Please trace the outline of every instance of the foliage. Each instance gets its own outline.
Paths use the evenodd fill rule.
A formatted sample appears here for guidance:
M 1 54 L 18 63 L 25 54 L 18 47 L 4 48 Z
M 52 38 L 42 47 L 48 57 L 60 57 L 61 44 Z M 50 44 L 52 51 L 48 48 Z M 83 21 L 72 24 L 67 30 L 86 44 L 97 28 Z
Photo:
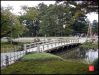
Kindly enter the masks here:
M 85 15 L 92 12 L 98 12 L 98 6 L 97 1 L 62 1 L 63 7 L 66 7 L 63 9 L 67 10 L 67 6 L 70 10 L 68 11 L 71 12 L 72 18 L 71 20 L 69 19 L 71 23 L 70 25 L 72 26 L 73 30 L 73 34 L 78 33 L 85 33 L 86 34 L 87 33 L 88 25 L 86 21 L 86 17 L 87 18 Z M 99 29 L 94 29 L 95 28 L 99 28 L 96 26 L 98 25 L 94 26 L 93 30 L 95 32 Z M 56 1 L 57 4 L 60 4 L 61 1 Z M 68 22 L 67 19 L 66 21 Z
M 88 25 L 86 21 L 86 17 L 87 18 L 85 15 L 90 12 L 97 12 L 97 1 L 68 1 L 64 1 L 61 3 L 57 1 L 56 2 L 53 6 L 53 4 L 50 4 L 48 7 L 46 4 L 42 3 L 38 4 L 38 6 L 34 7 L 23 6 L 21 7 L 23 11 L 20 15 L 20 16 L 13 15 L 10 10 L 12 10 L 8 7 L 9 8 L 1 8 L 1 33 L 2 37 L 5 36 L 15 37 L 22 36 L 67 36 L 72 35 L 76 33 L 87 33 Z M 93 27 L 93 32 L 97 33 L 98 23 L 97 24 L 94 20 Z M 64 26 L 66 27 L 63 27 Z
M 24 24 L 28 30 L 26 32 L 24 35 L 27 36 L 37 36 L 39 28 L 39 21 L 37 17 L 38 17 L 38 12 L 36 8 L 32 7 L 23 6 L 22 9 L 23 9 L 25 13 L 23 15 L 19 16 L 19 18 L 20 22 Z
M 64 10 L 64 7 L 62 5 L 58 5 L 54 4 L 56 5 L 48 5 L 50 6 L 46 8 L 48 9 L 45 11 L 47 11 L 45 15 L 43 14 L 45 16 L 41 17 L 41 19 L 42 23 L 41 21 L 40 31 L 43 36 L 45 35 L 48 36 L 58 36 L 69 35 L 67 34 L 71 33 L 72 30 L 68 25 L 70 22 L 69 22 L 71 18 L 70 14 L 68 14 L 69 12 L 69 8 L 66 9 L 68 10 Z M 66 28 L 63 28 L 64 23 L 67 27 L 68 26 L 66 30 Z M 68 23 L 68 24 L 66 23 L 67 21 Z M 64 14 L 65 12 L 65 16 Z
M 99 68 L 98 63 L 99 65 L 99 58 L 97 58 L 93 63 L 93 64 L 95 68 L 95 72 L 98 73 Z
M 94 20 L 92 24 L 92 32 L 98 34 L 98 24 L 97 20 Z
M 97 43 L 87 42 L 83 43 L 85 44 L 80 45 L 80 48 L 89 49 L 98 49 L 98 43 L 96 44 Z
M 8 8 L 3 8 L 2 6 L 1 13 L 1 37 L 7 36 L 12 37 L 17 37 L 23 34 L 24 29 L 25 27 L 21 25 L 17 17 L 18 16 L 13 15 L 10 10 L 8 6 Z
M 79 33 L 86 33 L 87 35 L 88 26 L 87 22 L 84 20 L 78 20 L 73 24 L 73 28 L 74 34 Z
M 75 9 L 77 8 L 78 10 L 78 8 L 84 11 L 86 14 L 92 12 L 98 12 L 98 0 L 93 0 L 95 1 L 90 0 L 92 1 L 63 1 L 64 4 L 68 5 L 72 5 L 76 8 Z M 60 3 L 62 1 L 56 1 L 56 3 Z

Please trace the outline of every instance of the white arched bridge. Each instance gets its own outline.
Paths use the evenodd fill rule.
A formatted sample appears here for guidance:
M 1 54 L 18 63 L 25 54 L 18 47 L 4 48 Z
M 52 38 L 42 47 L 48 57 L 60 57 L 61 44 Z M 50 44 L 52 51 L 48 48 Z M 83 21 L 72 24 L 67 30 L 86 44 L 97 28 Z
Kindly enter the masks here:
M 18 51 L 5 53 L 1 53 L 1 67 L 4 67 L 13 63 L 23 56 L 24 55 L 31 52 L 45 52 L 60 48 L 61 47 L 72 45 L 81 44 L 87 41 L 89 39 L 85 37 L 71 37 L 65 38 L 67 37 L 60 38 L 62 37 L 56 38 L 58 37 L 54 38 L 52 37 L 48 38 L 42 37 L 43 38 L 37 37 L 41 40 L 43 41 L 39 42 L 32 43 L 26 44 L 24 44 L 23 49 L 22 51 Z M 26 38 L 17 38 L 19 39 L 14 39 L 14 41 L 26 41 Z M 31 38 L 27 38 L 31 40 L 30 41 L 34 40 Z

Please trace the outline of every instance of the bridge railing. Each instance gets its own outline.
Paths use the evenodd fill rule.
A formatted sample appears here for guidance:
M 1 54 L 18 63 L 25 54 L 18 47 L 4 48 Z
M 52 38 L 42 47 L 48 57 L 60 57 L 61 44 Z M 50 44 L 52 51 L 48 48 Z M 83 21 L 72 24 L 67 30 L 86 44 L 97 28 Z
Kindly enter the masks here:
M 31 49 L 35 47 L 37 47 L 37 50 L 36 51 L 40 52 L 40 51 L 44 51 L 47 48 L 47 49 L 50 49 L 50 45 L 51 47 L 59 46 L 59 45 L 61 46 L 61 45 L 71 44 L 71 43 L 79 43 L 79 39 L 71 39 L 71 40 L 57 40 L 57 41 L 49 41 L 49 42 L 43 42 L 43 43 L 42 42 L 38 42 L 38 43 L 30 43 L 30 44 L 26 44 L 26 50 L 30 51 L 28 49 Z M 39 49 L 39 50 L 38 49 Z M 31 51 L 30 52 L 31 52 Z
M 48 49 L 52 49 L 56 47 L 56 48 L 59 47 L 64 46 L 68 44 L 75 43 L 79 43 L 79 39 L 57 39 L 59 40 L 51 41 L 52 40 L 47 41 L 37 42 L 36 43 L 24 44 L 23 49 L 22 51 L 17 51 L 13 52 L 5 53 L 4 57 L 0 57 L 4 59 L 1 60 L 2 65 L 1 63 L 1 67 L 3 67 L 4 65 L 4 67 L 9 65 L 15 62 L 24 55 L 30 52 L 42 52 L 48 50 Z M 36 51 L 34 51 L 34 50 L 35 50 Z

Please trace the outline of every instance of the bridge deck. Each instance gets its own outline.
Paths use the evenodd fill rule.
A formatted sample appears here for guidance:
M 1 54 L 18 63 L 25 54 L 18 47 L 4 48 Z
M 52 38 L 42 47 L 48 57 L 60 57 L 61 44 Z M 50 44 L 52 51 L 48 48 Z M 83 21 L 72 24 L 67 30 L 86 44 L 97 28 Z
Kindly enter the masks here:
M 13 63 L 24 55 L 29 52 L 45 52 L 45 51 L 49 51 L 49 50 L 55 49 L 63 46 L 68 46 L 68 45 L 77 44 L 77 43 L 83 43 L 85 41 L 85 39 L 83 40 L 82 39 L 70 40 L 68 42 L 67 40 L 56 41 L 54 42 L 52 41 L 52 42 L 42 43 L 42 44 L 36 44 L 36 46 L 34 47 L 34 43 L 31 43 L 31 44 L 26 44 L 24 45 L 24 50 L 23 51 L 17 51 L 17 52 L 1 53 L 1 67 L 6 66 L 7 65 L 7 62 L 8 62 L 8 64 L 11 64 Z M 9 60 L 6 60 L 8 58 Z M 9 61 L 9 62 L 8 61 Z

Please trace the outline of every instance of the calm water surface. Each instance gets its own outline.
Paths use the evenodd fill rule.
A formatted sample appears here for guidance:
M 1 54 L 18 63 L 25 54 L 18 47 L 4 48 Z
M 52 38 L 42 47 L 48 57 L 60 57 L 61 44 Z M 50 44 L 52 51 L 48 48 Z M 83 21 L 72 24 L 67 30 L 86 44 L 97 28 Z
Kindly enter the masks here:
M 59 56 L 65 59 L 74 59 L 79 60 L 86 63 L 90 64 L 91 63 L 96 59 L 98 58 L 98 49 L 93 50 L 95 49 L 89 49 L 87 50 L 78 48 L 74 48 L 72 49 L 64 49 L 57 51 L 52 52 L 52 54 L 58 55 Z

